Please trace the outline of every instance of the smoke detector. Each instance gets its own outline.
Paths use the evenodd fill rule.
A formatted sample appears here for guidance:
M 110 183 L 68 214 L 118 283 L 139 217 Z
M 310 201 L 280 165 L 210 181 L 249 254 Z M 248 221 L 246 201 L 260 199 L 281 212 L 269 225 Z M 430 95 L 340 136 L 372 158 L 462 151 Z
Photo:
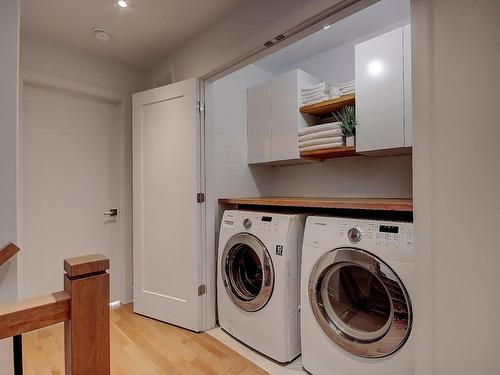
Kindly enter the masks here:
M 104 43 L 110 40 L 110 33 L 105 29 L 101 27 L 97 27 L 93 29 L 92 30 L 92 31 L 94 35 L 99 41 Z

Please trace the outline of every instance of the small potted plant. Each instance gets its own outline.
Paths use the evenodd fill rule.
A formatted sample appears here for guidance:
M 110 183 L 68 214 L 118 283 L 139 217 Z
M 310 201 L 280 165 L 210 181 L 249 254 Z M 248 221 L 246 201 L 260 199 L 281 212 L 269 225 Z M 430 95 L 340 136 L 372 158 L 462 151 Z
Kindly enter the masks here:
M 345 144 L 347 147 L 355 145 L 355 140 L 356 128 L 357 124 L 356 117 L 355 107 L 351 106 L 345 106 L 337 113 L 332 114 L 336 120 L 341 123 L 340 126 L 343 135 L 345 139 Z

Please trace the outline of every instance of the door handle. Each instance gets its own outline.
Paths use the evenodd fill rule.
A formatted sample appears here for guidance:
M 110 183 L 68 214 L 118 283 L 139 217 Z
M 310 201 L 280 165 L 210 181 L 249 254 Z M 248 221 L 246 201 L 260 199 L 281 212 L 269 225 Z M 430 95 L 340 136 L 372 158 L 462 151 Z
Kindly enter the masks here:
M 104 212 L 104 215 L 108 216 L 113 217 L 117 216 L 118 212 L 118 209 L 114 208 L 112 208 L 108 211 Z

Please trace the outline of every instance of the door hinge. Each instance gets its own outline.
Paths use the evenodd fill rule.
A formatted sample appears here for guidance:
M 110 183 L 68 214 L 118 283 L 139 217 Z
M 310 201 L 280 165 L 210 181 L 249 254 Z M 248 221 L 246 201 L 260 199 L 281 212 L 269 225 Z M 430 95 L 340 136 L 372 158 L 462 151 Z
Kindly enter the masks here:
M 202 112 L 205 110 L 205 106 L 203 102 L 197 101 L 196 108 L 197 111 L 201 113 Z
M 206 294 L 206 286 L 207 285 L 203 284 L 198 287 L 198 296 L 202 296 L 202 295 Z
M 204 203 L 205 201 L 205 194 L 203 193 L 197 193 L 197 203 Z

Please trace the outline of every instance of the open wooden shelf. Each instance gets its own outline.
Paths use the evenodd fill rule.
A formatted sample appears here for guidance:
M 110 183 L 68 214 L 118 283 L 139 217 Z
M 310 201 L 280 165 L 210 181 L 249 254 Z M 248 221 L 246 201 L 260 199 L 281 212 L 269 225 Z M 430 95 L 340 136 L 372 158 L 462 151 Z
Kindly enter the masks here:
M 332 158 L 339 158 L 357 156 L 361 154 L 356 153 L 356 149 L 355 146 L 350 146 L 348 147 L 338 147 L 334 148 L 317 150 L 300 152 L 301 158 L 320 159 L 320 160 Z
M 310 208 L 335 209 L 367 210 L 384 211 L 413 212 L 413 204 L 412 199 L 392 198 L 344 198 L 292 197 L 250 197 L 248 198 L 233 198 L 219 199 L 219 204 L 226 204 L 246 206 L 293 207 Z
M 354 93 L 350 94 L 344 95 L 337 98 L 325 101 L 320 103 L 304 106 L 300 108 L 300 113 L 306 113 L 315 116 L 323 116 L 331 114 L 331 113 L 339 110 L 345 106 L 353 106 L 355 103 L 355 94 Z
M 5 263 L 17 253 L 20 249 L 14 244 L 10 242 L 0 249 L 0 266 L 4 264 Z

